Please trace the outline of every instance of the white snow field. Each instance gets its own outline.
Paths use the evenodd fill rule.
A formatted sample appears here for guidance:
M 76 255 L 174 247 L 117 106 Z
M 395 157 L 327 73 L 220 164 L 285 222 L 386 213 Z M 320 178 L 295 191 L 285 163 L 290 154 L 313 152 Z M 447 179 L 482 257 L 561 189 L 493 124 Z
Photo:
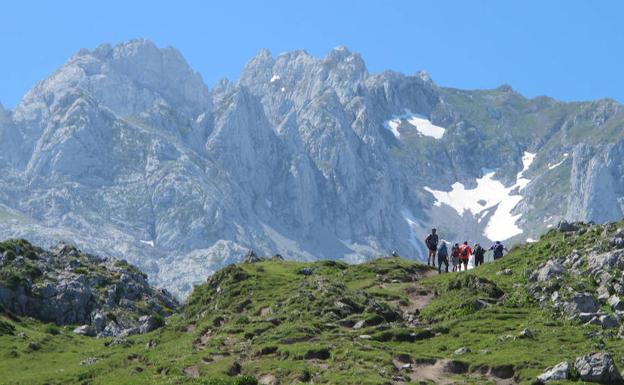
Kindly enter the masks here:
M 524 173 L 528 170 L 534 159 L 536 154 L 525 152 L 522 159 L 523 169 L 517 174 L 516 183 L 509 187 L 494 179 L 495 171 L 489 172 L 476 180 L 477 186 L 472 189 L 466 189 L 462 183 L 456 182 L 451 187 L 451 191 L 444 191 L 434 190 L 428 187 L 423 188 L 435 197 L 436 201 L 434 205 L 439 207 L 444 204 L 451 207 L 461 216 L 468 212 L 481 220 L 492 208 L 496 208 L 486 226 L 483 234 L 490 240 L 505 240 L 524 232 L 515 224 L 521 215 L 515 215 L 511 212 L 524 197 L 519 194 L 531 180 L 524 177 Z
M 441 139 L 445 132 L 445 128 L 435 125 L 425 117 L 421 115 L 413 113 L 407 109 L 405 109 L 405 114 L 399 116 L 395 116 L 384 123 L 384 126 L 393 133 L 396 138 L 400 138 L 400 133 L 398 129 L 400 125 L 406 122 L 410 125 L 414 127 L 421 136 L 431 137 L 435 139 Z

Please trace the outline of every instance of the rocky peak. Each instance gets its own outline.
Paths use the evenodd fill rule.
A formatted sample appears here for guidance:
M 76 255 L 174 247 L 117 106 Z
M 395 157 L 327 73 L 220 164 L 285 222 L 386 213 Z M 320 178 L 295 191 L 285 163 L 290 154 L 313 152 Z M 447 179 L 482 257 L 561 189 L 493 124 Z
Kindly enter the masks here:
M 172 47 L 158 48 L 148 40 L 132 40 L 113 47 L 107 44 L 101 45 L 92 51 L 82 49 L 51 76 L 34 87 L 25 97 L 16 110 L 19 119 L 28 120 L 54 113 L 49 107 L 53 104 L 54 100 L 73 88 L 86 93 L 121 116 L 134 115 L 147 110 L 156 104 L 162 103 L 167 104 L 189 115 L 195 116 L 211 107 L 210 94 L 200 75 L 192 70 L 179 52 Z
M 338 46 L 330 51 L 323 60 L 323 64 L 335 71 L 338 70 L 349 74 L 349 78 L 353 80 L 365 78 L 368 74 L 368 72 L 364 61 L 360 55 L 356 53 L 352 53 L 346 46 Z

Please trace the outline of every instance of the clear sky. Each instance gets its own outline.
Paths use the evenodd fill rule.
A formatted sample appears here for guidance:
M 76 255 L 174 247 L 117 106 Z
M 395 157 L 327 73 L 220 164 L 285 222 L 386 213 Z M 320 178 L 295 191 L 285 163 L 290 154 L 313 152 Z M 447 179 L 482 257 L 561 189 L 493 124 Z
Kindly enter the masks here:
M 304 49 L 320 58 L 334 46 L 343 44 L 362 55 L 371 73 L 391 69 L 410 74 L 421 69 L 426 70 L 439 85 L 463 88 L 491 88 L 506 83 L 528 96 L 547 95 L 566 100 L 583 100 L 610 97 L 624 103 L 624 1 L 556 0 L 486 0 L 376 1 L 358 0 L 158 1 L 66 1 L 20 1 L 4 2 L 0 8 L 0 100 L 6 107 L 13 107 L 30 87 L 53 71 L 81 48 L 93 48 L 104 42 L 114 43 L 133 38 L 146 37 L 160 46 L 170 45 L 178 48 L 210 87 L 221 77 L 236 79 L 245 63 L 265 46 L 274 54 L 295 49 Z

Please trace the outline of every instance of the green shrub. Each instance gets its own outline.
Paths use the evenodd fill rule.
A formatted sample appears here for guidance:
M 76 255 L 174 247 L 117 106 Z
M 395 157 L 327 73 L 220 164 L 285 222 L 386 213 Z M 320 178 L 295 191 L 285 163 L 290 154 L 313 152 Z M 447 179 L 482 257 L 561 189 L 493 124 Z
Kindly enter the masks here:
M 5 335 L 13 335 L 15 331 L 15 327 L 11 324 L 5 321 L 0 320 L 0 336 Z
M 258 383 L 257 379 L 253 377 L 249 376 L 240 376 L 242 377 L 237 377 L 234 381 L 234 385 L 257 385 Z
M 30 250 L 29 250 L 24 253 L 24 257 L 27 259 L 33 260 L 37 260 L 38 258 L 37 254 L 34 251 Z
M 60 334 L 60 330 L 56 325 L 50 324 L 45 327 L 45 332 L 52 335 L 58 335 Z
M 6 253 L 5 255 L 7 259 L 7 260 L 12 261 L 16 258 L 16 255 L 14 251 L 9 249 Z

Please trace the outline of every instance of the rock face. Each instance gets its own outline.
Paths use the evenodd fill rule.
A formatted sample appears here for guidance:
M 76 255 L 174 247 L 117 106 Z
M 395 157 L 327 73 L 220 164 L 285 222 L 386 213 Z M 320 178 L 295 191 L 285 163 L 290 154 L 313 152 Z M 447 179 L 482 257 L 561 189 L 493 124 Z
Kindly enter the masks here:
M 177 309 L 178 304 L 175 298 L 165 290 L 156 289 L 148 284 L 146 275 L 133 266 L 124 261 L 99 257 L 82 252 L 74 247 L 62 243 L 49 250 L 40 249 L 23 240 L 11 240 L 0 243 L 0 307 L 19 315 L 33 317 L 45 322 L 52 322 L 58 325 L 81 325 L 74 330 L 75 333 L 90 336 L 114 336 L 138 332 L 144 333 L 161 326 L 163 318 Z
M 621 383 L 622 378 L 610 354 L 606 353 L 593 353 L 577 358 L 575 361 L 574 366 L 581 380 L 606 384 L 614 384 Z
M 408 76 L 391 71 L 370 75 L 361 57 L 341 46 L 319 59 L 299 50 L 274 57 L 266 49 L 248 62 L 238 81 L 222 81 L 210 90 L 173 47 L 160 49 L 147 40 L 134 40 L 114 46 L 106 45 L 78 52 L 52 75 L 32 88 L 13 111 L 0 110 L 0 193 L 0 237 L 22 237 L 47 246 L 59 239 L 70 239 L 85 250 L 101 255 L 127 258 L 177 294 L 189 293 L 192 285 L 224 265 L 242 260 L 247 249 L 304 260 L 334 258 L 356 262 L 393 251 L 415 259 L 425 255 L 421 240 L 433 224 L 446 230 L 445 239 L 461 236 L 481 243 L 515 237 L 515 241 L 535 237 L 561 219 L 605 221 L 622 216 L 624 137 L 624 109 L 612 100 L 569 104 L 546 98 L 526 99 L 508 87 L 479 91 L 465 91 L 439 87 L 424 73 Z

